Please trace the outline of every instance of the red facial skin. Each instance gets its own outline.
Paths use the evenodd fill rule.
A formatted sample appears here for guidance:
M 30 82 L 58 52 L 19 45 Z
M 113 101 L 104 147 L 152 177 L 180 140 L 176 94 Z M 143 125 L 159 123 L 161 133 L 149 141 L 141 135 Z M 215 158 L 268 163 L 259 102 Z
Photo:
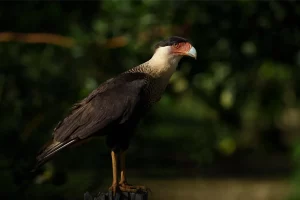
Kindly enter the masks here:
M 182 43 L 175 44 L 171 46 L 171 52 L 172 54 L 181 55 L 186 55 L 188 53 L 192 46 L 190 43 L 186 42 L 182 42 Z

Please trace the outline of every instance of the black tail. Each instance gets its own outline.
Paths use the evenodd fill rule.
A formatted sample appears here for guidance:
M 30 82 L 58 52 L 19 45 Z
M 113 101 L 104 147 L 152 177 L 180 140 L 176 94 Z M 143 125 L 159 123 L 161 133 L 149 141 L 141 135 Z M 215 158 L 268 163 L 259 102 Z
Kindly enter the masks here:
M 36 164 L 33 170 L 31 171 L 35 171 L 44 164 L 50 159 L 58 152 L 65 148 L 65 147 L 69 146 L 78 140 L 76 139 L 72 139 L 64 142 L 54 142 L 52 141 L 47 143 L 44 148 L 41 149 L 36 158 Z

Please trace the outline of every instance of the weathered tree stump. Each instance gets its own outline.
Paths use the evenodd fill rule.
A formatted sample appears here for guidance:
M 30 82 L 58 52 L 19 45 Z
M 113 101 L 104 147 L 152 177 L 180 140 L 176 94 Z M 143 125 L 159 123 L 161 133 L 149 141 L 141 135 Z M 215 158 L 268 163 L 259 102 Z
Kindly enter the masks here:
M 97 196 L 93 196 L 88 192 L 87 191 L 84 195 L 84 200 L 148 200 L 148 192 L 143 192 L 133 193 L 127 192 L 117 193 L 115 197 L 112 196 L 112 192 L 103 193 L 101 192 L 96 195 Z

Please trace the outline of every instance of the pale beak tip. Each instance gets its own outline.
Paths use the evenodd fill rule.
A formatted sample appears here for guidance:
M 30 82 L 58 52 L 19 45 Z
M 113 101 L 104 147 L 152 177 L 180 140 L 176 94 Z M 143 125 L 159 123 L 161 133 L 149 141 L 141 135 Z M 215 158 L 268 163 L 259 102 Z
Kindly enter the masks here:
M 197 53 L 196 49 L 192 46 L 188 52 L 188 54 L 187 52 L 188 56 L 193 57 L 195 59 L 197 59 Z

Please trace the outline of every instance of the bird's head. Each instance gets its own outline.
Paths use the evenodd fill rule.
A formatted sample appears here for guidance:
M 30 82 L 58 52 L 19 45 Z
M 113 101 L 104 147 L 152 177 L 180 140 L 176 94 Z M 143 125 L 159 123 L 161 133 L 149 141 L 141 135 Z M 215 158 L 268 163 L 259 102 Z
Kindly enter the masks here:
M 192 57 L 196 59 L 197 55 L 196 49 L 189 43 L 189 41 L 184 38 L 182 38 L 177 36 L 173 36 L 165 40 L 158 42 L 155 46 L 155 54 L 160 54 L 165 57 L 177 57 L 188 56 Z
M 183 56 L 187 56 L 192 57 L 196 59 L 197 55 L 196 50 L 186 39 L 180 37 L 174 36 L 171 37 L 165 40 L 158 42 L 155 46 L 155 51 L 152 57 L 147 63 L 148 63 L 150 67 L 144 69 L 146 70 L 154 76 L 162 76 L 166 71 L 169 75 L 173 73 L 176 69 L 178 65 L 178 63 Z

